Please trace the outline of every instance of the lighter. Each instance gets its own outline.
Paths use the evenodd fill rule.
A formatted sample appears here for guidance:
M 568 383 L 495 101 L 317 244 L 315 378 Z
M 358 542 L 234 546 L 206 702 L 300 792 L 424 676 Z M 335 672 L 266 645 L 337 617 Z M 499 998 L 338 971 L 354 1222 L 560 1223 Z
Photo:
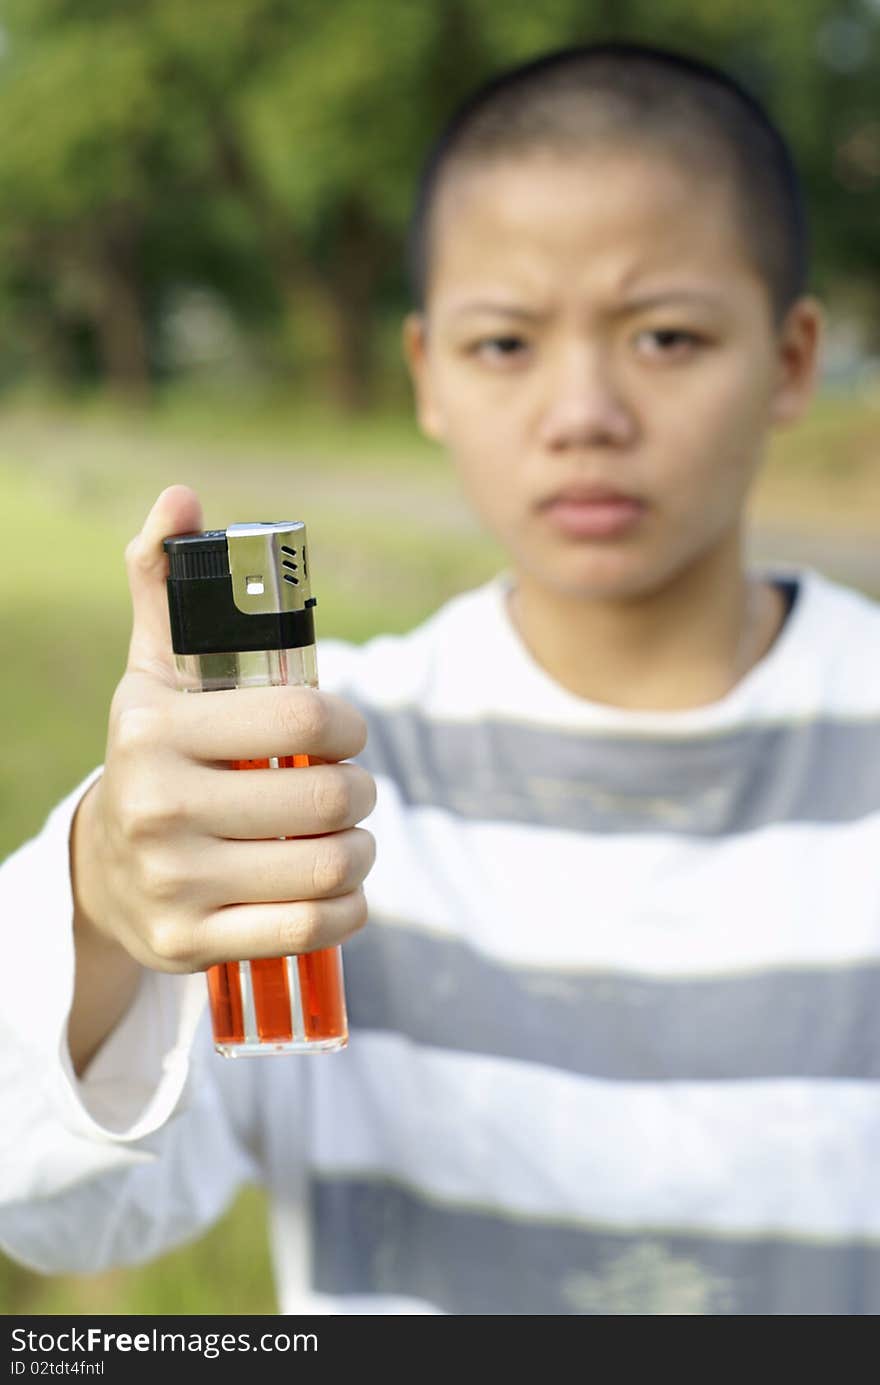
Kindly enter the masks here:
M 162 545 L 169 556 L 167 591 L 178 687 L 188 692 L 284 685 L 318 686 L 313 611 L 316 601 L 310 594 L 305 526 L 300 522 L 254 522 L 167 538 Z M 226 962 L 209 967 L 207 977 L 215 1050 L 228 1057 L 337 1050 L 346 1047 L 348 1036 L 340 947 L 336 946 L 291 957 Z M 314 763 L 305 753 L 280 757 L 232 761 L 233 769 L 293 768 Z

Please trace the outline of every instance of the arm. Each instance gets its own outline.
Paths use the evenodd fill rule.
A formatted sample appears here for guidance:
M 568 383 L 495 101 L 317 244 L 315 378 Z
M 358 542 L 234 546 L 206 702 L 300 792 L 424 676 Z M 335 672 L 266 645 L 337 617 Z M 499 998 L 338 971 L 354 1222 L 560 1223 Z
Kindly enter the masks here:
M 358 765 L 338 763 L 363 748 L 363 718 L 339 697 L 307 688 L 260 688 L 189 698 L 177 691 L 169 639 L 162 537 L 200 525 L 194 493 L 176 486 L 162 495 L 126 555 L 135 614 L 128 666 L 112 700 L 104 770 L 12 860 L 0 882 L 0 907 L 11 917 L 17 892 L 35 919 L 12 975 L 0 980 L 0 1021 L 10 1038 L 2 1064 L 9 1176 L 0 1187 L 0 1237 L 12 1254 L 45 1268 L 96 1268 L 93 1247 L 82 1231 L 103 1207 L 100 1265 L 155 1252 L 218 1214 L 249 1162 L 222 1111 L 226 1064 L 214 1056 L 203 1017 L 206 988 L 202 971 L 213 962 L 307 951 L 341 942 L 366 920 L 362 881 L 373 862 L 373 837 L 353 824 L 372 811 L 374 782 Z M 287 774 L 254 775 L 227 770 L 229 760 L 299 753 L 325 761 Z M 199 1178 L 192 1161 L 203 1146 L 210 1167 L 223 1166 L 220 1181 Z M 184 1199 L 180 1214 L 165 1219 L 162 1207 Z M 192 1067 L 200 1042 L 209 1061 Z
M 203 1022 L 204 979 L 143 971 L 136 995 L 114 1034 L 78 1080 L 67 1055 L 65 1027 L 73 989 L 72 896 L 66 869 L 71 818 L 95 776 L 91 776 L 52 811 L 40 833 L 0 865 L 0 913 L 4 927 L 4 966 L 0 971 L 0 1079 L 4 1116 L 0 1124 L 0 1246 L 15 1259 L 44 1272 L 92 1271 L 145 1259 L 206 1228 L 221 1213 L 241 1182 L 260 1176 L 241 1131 L 241 1100 L 232 1101 L 224 1090 L 224 1065 L 214 1058 Z
M 87 902 L 94 898 L 98 866 L 92 848 L 97 836 L 93 814 L 100 781 L 96 781 L 86 792 L 75 813 L 70 836 L 70 871 L 74 906 L 73 933 L 75 952 L 75 984 L 67 1034 L 73 1069 L 79 1077 L 106 1037 L 117 1025 L 131 1006 L 139 987 L 142 969 L 124 948 L 102 935 L 97 926 L 93 909 Z

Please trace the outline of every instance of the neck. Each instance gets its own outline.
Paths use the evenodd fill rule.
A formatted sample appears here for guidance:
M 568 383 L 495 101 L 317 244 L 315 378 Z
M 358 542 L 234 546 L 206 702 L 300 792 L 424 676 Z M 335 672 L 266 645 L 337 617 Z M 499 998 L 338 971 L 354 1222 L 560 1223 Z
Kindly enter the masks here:
M 721 700 L 771 647 L 785 620 L 785 599 L 774 585 L 747 575 L 743 569 L 739 536 L 734 534 L 729 543 L 707 554 L 655 591 L 623 598 L 585 597 L 548 588 L 523 571 L 517 572 L 509 600 L 510 617 L 533 657 L 555 681 L 577 695 L 594 702 L 632 710 L 685 710 Z

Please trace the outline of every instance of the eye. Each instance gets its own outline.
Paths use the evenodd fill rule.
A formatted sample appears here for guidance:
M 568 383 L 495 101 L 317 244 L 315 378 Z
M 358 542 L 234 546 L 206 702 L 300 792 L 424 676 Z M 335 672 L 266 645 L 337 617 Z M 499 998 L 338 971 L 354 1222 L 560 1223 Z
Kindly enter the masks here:
M 654 340 L 655 347 L 646 353 L 652 357 L 677 357 L 705 344 L 705 339 L 693 332 L 684 329 L 660 328 L 646 330 L 638 335 L 637 341 L 646 338 Z
M 503 335 L 481 339 L 475 343 L 471 349 L 473 353 L 482 359 L 496 362 L 514 359 L 525 350 L 526 344 L 522 338 L 514 335 Z

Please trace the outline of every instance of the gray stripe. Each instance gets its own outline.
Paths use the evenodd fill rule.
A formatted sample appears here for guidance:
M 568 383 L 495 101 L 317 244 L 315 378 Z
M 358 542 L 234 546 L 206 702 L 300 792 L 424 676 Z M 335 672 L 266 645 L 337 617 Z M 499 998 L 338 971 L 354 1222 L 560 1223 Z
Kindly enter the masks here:
M 855 1241 L 831 1245 L 769 1237 L 731 1237 L 663 1232 L 631 1233 L 556 1225 L 439 1204 L 399 1185 L 369 1180 L 313 1178 L 311 1182 L 315 1289 L 332 1294 L 406 1294 L 457 1315 L 875 1315 L 880 1313 L 880 1247 Z
M 880 810 L 880 718 L 849 722 L 828 719 L 742 729 L 722 735 L 631 736 L 559 731 L 489 719 L 468 725 L 434 720 L 413 709 L 379 710 L 349 695 L 368 721 L 369 741 L 358 759 L 371 773 L 390 776 L 407 804 L 436 806 L 468 819 L 518 822 L 592 833 L 678 832 L 702 837 L 750 831 L 770 823 L 790 821 L 848 822 Z
M 344 943 L 347 1010 L 351 1027 L 400 1033 L 425 1045 L 543 1064 L 591 1077 L 638 1081 L 723 1080 L 786 1077 L 880 1079 L 880 963 L 825 969 L 774 971 L 726 979 L 649 980 L 607 972 L 586 974 L 505 968 L 485 958 L 465 943 L 434 937 L 375 921 Z

